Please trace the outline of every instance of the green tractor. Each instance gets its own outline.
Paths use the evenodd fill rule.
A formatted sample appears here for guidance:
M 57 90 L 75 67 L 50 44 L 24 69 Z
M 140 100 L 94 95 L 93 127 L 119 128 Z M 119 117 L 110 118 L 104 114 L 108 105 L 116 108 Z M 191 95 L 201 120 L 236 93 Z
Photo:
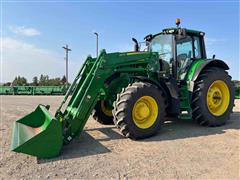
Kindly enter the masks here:
M 60 153 L 62 146 L 67 144 L 75 137 L 81 133 L 91 113 L 95 120 L 103 124 L 111 124 L 113 122 L 123 136 L 133 139 L 140 139 L 150 137 L 158 132 L 167 117 L 174 116 L 183 119 L 192 119 L 202 126 L 219 126 L 225 124 L 229 118 L 233 108 L 234 102 L 234 90 L 231 79 L 226 70 L 230 69 L 225 62 L 214 57 L 208 59 L 206 55 L 204 40 L 204 32 L 180 28 L 178 19 L 176 28 L 163 29 L 160 33 L 146 35 L 145 40 L 147 51 L 139 51 L 139 43 L 133 38 L 135 44 L 133 52 L 111 53 L 102 50 L 99 56 L 95 58 L 89 56 L 83 64 L 80 70 L 69 89 L 54 116 L 48 112 L 49 106 L 40 105 L 32 112 L 14 123 L 13 135 L 11 148 L 13 151 L 28 154 L 42 158 L 50 158 L 56 156 Z

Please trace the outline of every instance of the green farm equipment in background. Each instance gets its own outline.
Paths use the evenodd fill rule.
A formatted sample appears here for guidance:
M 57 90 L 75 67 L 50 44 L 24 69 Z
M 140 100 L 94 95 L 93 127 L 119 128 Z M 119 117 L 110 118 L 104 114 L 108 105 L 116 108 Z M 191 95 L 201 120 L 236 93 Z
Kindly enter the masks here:
M 177 28 L 171 28 L 165 29 L 161 32 L 154 35 L 150 34 L 145 37 L 145 42 L 147 47 L 147 51 L 140 51 L 139 44 L 136 39 L 132 38 L 135 43 L 134 52 L 110 53 L 102 50 L 99 56 L 95 58 L 89 56 L 83 64 L 79 72 L 67 92 L 62 102 L 53 117 L 48 111 L 49 106 L 39 105 L 36 110 L 15 122 L 13 132 L 12 145 L 11 149 L 16 152 L 24 153 L 36 156 L 40 158 L 49 158 L 59 155 L 62 145 L 67 145 L 70 141 L 81 133 L 91 113 L 94 119 L 101 123 L 106 124 L 114 123 L 123 136 L 133 139 L 138 139 L 150 137 L 157 133 L 168 116 L 174 116 L 183 119 L 192 119 L 202 126 L 219 126 L 224 124 L 229 118 L 233 108 L 234 102 L 234 90 L 231 79 L 226 70 L 230 69 L 225 62 L 214 57 L 207 59 L 204 42 L 204 32 L 186 29 L 178 27 L 180 23 L 177 19 Z
M 13 95 L 13 88 L 9 86 L 0 86 L 0 95 Z
M 65 95 L 67 91 L 68 86 L 0 86 L 0 95 Z
M 240 99 L 240 87 L 235 87 L 235 99 Z

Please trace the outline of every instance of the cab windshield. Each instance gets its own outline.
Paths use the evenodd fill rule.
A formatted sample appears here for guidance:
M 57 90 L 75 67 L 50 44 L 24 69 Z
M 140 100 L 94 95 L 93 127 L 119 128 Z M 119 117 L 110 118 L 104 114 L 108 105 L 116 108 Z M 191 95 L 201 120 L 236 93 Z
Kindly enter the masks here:
M 172 50 L 173 44 L 173 36 L 169 34 L 170 35 L 158 35 L 153 38 L 149 44 L 149 48 L 148 46 L 149 51 L 154 52 L 158 52 L 159 54 L 159 58 L 168 63 L 172 60 L 173 56 L 173 48 Z

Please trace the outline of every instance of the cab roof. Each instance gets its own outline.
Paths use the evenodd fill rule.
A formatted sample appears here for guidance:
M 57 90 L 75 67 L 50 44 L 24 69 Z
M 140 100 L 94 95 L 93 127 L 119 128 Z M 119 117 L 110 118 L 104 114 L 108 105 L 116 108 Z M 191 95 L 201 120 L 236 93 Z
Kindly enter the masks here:
M 170 34 L 177 35 L 177 34 L 179 35 L 184 34 L 192 36 L 197 36 L 202 37 L 206 34 L 204 32 L 200 31 L 194 30 L 183 28 L 165 28 L 167 29 L 163 29 L 162 32 L 155 34 L 150 34 L 146 36 L 145 36 L 144 40 L 147 41 L 151 41 L 155 36 L 159 35 Z
M 179 31 L 184 30 L 182 29 L 186 30 L 187 35 L 203 36 L 206 34 L 204 32 L 190 29 L 182 28 L 165 28 L 167 29 L 163 29 L 162 32 L 152 35 L 155 36 L 161 34 L 179 34 Z

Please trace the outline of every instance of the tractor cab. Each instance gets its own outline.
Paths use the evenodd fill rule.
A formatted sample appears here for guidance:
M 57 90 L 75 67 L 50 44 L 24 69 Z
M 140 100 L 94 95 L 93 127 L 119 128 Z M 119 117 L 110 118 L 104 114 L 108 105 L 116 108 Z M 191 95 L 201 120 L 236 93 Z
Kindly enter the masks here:
M 163 29 L 162 32 L 152 35 L 153 34 L 148 35 L 144 38 L 149 51 L 154 52 L 158 52 L 159 56 L 159 61 L 161 66 L 161 70 L 167 73 L 180 80 L 184 79 L 188 68 L 192 62 L 197 59 L 206 59 L 206 55 L 204 41 L 204 32 L 198 31 L 178 27 L 176 28 L 171 28 Z M 177 21 L 176 25 L 180 25 L 180 21 Z

